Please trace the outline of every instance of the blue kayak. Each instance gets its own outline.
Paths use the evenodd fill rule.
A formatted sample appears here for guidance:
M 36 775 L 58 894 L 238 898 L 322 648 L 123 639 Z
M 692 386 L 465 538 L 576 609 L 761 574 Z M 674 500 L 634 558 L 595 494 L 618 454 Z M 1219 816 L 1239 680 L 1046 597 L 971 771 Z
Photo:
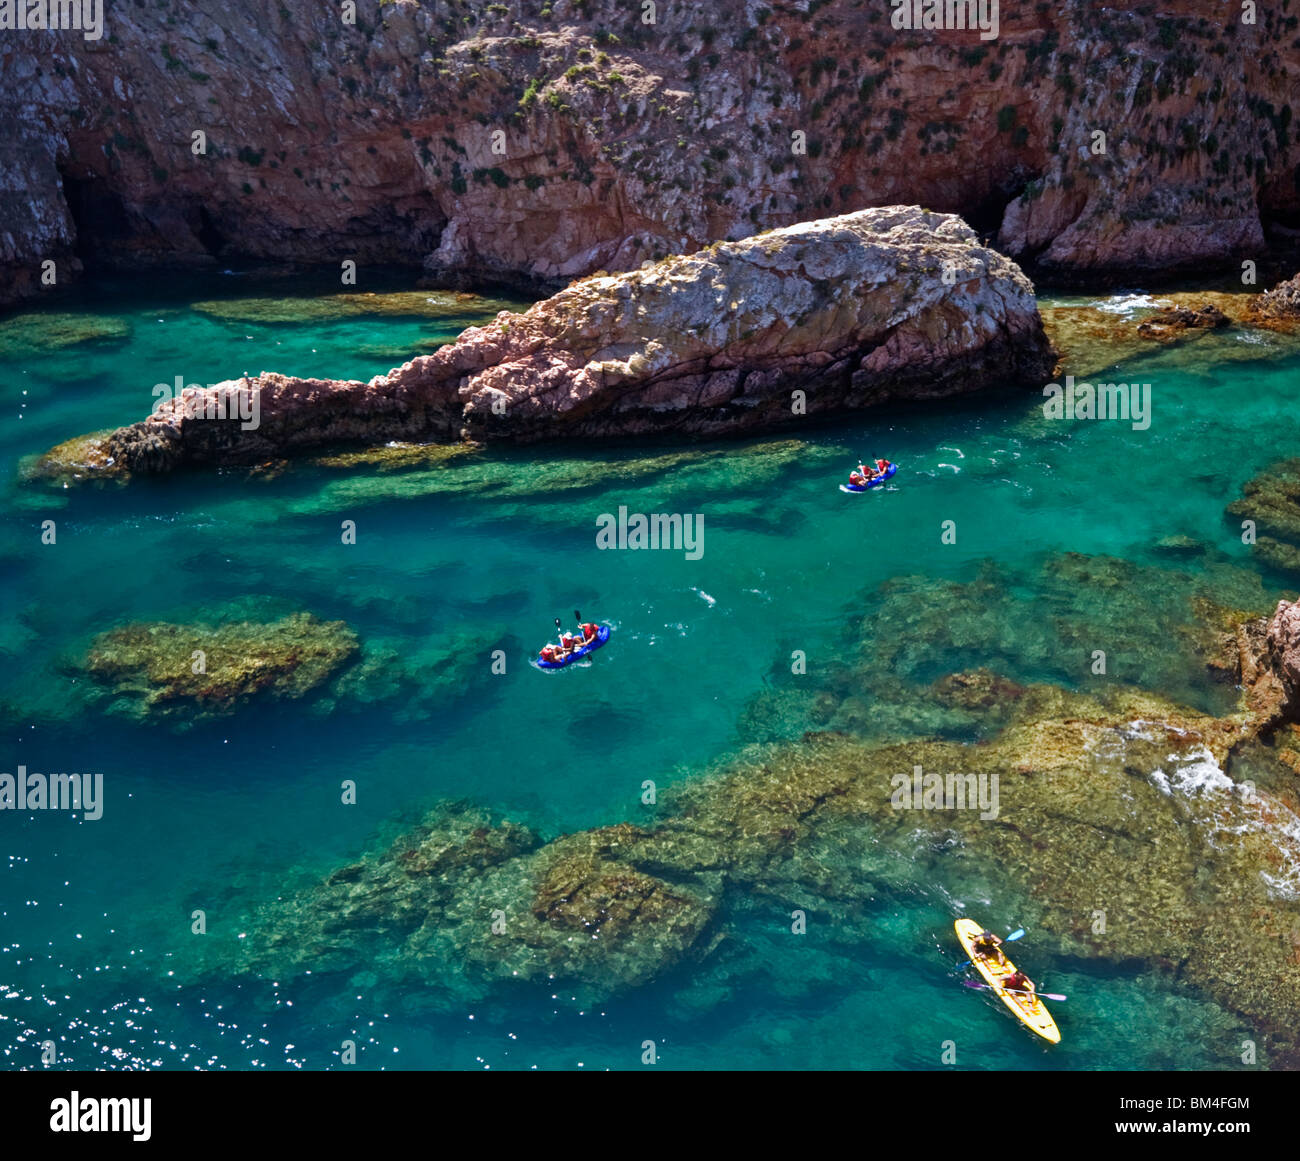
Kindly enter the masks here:
M 548 661 L 540 658 L 536 658 L 536 664 L 539 668 L 548 669 L 559 669 L 587 656 L 607 642 L 612 631 L 608 625 L 601 625 L 594 640 L 587 644 L 580 646 L 558 661 Z
M 840 484 L 840 490 L 845 492 L 860 493 L 882 484 L 893 476 L 897 470 L 897 464 L 891 462 L 883 473 L 875 477 L 864 485 Z

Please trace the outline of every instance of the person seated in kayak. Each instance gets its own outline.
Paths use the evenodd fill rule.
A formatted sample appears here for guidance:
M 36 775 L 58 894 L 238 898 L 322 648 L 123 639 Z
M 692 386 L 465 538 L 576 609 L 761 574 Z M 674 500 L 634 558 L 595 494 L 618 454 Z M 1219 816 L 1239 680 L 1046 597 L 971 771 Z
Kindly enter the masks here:
M 876 464 L 879 474 L 883 475 L 891 465 L 887 459 L 876 459 Z
M 876 474 L 874 470 L 868 467 L 863 464 L 859 464 L 857 469 L 850 473 L 849 481 L 851 485 L 861 487 L 865 486 Z
M 582 644 L 587 645 L 594 641 L 597 637 L 599 628 L 595 623 L 582 623 L 580 626 L 583 636 Z
M 1022 971 L 1016 970 L 1003 981 L 1003 987 L 1008 990 L 1027 993 L 1031 999 L 1035 991 L 1035 985 Z
M 549 643 L 543 647 L 539 654 L 542 659 L 553 662 L 562 661 L 574 651 L 580 642 L 567 632 L 562 634 L 559 643 Z
M 990 959 L 999 964 L 1005 963 L 1005 957 L 1000 948 L 1002 941 L 996 934 L 990 931 L 983 931 L 976 938 L 973 945 L 976 956 L 983 959 Z

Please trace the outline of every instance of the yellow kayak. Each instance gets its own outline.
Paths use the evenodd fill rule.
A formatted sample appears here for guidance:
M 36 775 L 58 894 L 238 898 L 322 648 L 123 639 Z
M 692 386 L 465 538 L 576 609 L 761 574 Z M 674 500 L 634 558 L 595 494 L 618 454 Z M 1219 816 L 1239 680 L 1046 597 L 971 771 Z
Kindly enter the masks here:
M 1015 967 L 1008 958 L 1001 964 L 975 956 L 974 942 L 984 928 L 967 917 L 955 921 L 956 933 L 971 962 L 990 986 L 1018 1019 L 1038 1035 L 1052 1043 L 1060 1043 L 1060 1033 L 1051 1015 L 1039 997 L 1006 990 L 1002 982 L 1016 971 Z

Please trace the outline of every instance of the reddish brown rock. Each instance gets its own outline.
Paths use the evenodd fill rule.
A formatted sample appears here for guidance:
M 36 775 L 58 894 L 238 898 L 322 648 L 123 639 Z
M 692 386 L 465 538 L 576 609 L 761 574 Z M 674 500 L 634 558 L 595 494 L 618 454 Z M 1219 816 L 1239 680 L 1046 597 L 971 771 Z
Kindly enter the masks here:
M 1290 721 L 1300 721 L 1300 603 L 1281 601 L 1268 623 L 1266 657 L 1272 674 L 1280 684 L 1283 696 L 1282 711 Z
M 1248 309 L 1248 319 L 1254 325 L 1271 329 L 1293 330 L 1300 327 L 1300 273 L 1294 277 L 1281 283 L 1251 300 Z
M 1300 74 L 1285 8 L 1263 4 L 1249 26 L 1216 1 L 1186 0 L 1136 8 L 1077 0 L 1051 5 L 1001 5 L 998 35 L 893 29 L 891 4 L 849 0 L 783 5 L 720 0 L 708 6 L 660 4 L 653 26 L 627 0 L 560 0 L 443 7 L 407 0 L 359 6 L 356 25 L 344 24 L 337 4 L 301 9 L 232 0 L 210 9 L 108 3 L 102 41 L 72 33 L 8 34 L 0 65 L 0 115 L 11 129 L 0 157 L 7 196 L 0 200 L 0 294 L 35 293 L 42 259 L 58 259 L 61 285 L 84 258 L 128 267 L 226 262 L 233 256 L 318 263 L 399 261 L 444 278 L 493 274 L 555 282 L 819 216 L 910 201 L 971 216 L 1017 259 L 1060 278 L 1092 280 L 1191 271 L 1259 255 L 1267 219 L 1300 211 L 1296 135 L 1288 120 Z M 206 134 L 206 153 L 194 153 L 194 132 Z

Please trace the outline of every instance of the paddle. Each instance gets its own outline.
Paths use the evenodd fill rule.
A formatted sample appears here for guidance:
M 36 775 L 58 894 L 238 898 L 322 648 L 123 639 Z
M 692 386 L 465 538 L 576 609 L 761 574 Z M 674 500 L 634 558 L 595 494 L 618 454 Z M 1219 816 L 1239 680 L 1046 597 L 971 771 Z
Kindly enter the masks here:
M 1018 928 L 1009 935 L 1003 942 L 1005 943 L 1015 941 L 1023 937 L 1026 933 L 1024 928 Z M 961 970 L 967 967 L 971 966 L 972 961 L 968 959 L 956 965 L 955 970 Z
M 1063 994 L 1040 992 L 1029 993 L 1027 989 L 1018 989 L 1004 988 L 1003 991 L 1021 994 L 1032 994 L 1044 999 L 1051 999 L 1055 1001 L 1064 1001 L 1068 998 Z M 963 980 L 963 985 L 971 988 L 995 990 L 988 984 L 970 980 Z

